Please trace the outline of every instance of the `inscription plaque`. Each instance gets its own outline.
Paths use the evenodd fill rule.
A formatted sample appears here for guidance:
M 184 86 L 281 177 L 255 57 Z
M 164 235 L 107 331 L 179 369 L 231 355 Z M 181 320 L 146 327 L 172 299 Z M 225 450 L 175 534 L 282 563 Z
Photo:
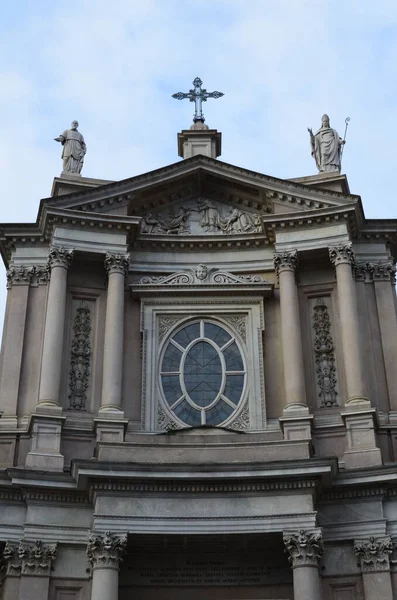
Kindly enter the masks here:
M 272 565 L 266 564 L 263 556 L 218 556 L 191 558 L 178 555 L 151 555 L 144 559 L 140 556 L 131 557 L 127 571 L 128 582 L 129 586 L 144 587 L 215 586 L 257 586 L 291 582 L 292 578 L 291 570 L 276 564 Z

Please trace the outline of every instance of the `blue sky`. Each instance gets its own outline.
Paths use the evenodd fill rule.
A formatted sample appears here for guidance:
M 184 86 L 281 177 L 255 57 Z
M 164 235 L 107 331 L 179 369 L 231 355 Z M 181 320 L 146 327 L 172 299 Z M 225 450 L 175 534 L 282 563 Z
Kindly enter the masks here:
M 225 92 L 224 98 L 204 104 L 207 124 L 223 132 L 222 160 L 278 177 L 306 176 L 317 172 L 310 151 L 307 126 L 318 129 L 323 112 L 329 113 L 331 124 L 343 136 L 345 116 L 351 116 L 342 170 L 347 174 L 352 192 L 361 194 L 367 217 L 397 217 L 397 203 L 394 197 L 394 174 L 396 169 L 397 105 L 397 4 L 395 0 L 242 0 L 70 0 L 66 3 L 43 0 L 20 0 L 2 4 L 0 23 L 0 160 L 2 180 L 1 221 L 35 221 L 40 198 L 49 196 L 53 177 L 61 173 L 60 146 L 52 140 L 77 118 L 88 147 L 83 174 L 89 177 L 119 180 L 178 160 L 176 133 L 190 125 L 194 105 L 172 99 L 171 93 L 188 90 L 194 77 L 200 76 L 207 89 Z M 0 278 L 0 316 L 4 312 L 5 277 L 3 268 Z

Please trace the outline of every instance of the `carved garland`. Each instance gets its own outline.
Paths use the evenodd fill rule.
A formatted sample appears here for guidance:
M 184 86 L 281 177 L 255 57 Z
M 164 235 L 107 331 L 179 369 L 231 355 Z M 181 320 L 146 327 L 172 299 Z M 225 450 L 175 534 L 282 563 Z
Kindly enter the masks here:
M 322 298 L 318 298 L 317 303 L 313 308 L 313 327 L 315 334 L 314 345 L 316 372 L 321 407 L 331 407 L 337 405 L 337 383 L 334 347 L 331 332 L 331 326 L 328 308 Z
M 69 409 L 76 410 L 86 410 L 87 390 L 89 385 L 91 350 L 90 338 L 92 329 L 91 324 L 91 312 L 86 302 L 82 301 L 77 309 L 73 325 L 74 335 L 71 352 L 71 364 L 69 374 Z

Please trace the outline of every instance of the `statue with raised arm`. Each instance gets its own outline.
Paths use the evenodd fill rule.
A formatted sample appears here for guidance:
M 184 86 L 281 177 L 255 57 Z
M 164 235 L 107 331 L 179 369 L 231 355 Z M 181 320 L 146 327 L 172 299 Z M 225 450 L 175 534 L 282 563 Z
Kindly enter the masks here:
M 81 174 L 85 155 L 87 150 L 83 135 L 77 130 L 79 124 L 75 119 L 71 125 L 71 129 L 66 130 L 54 140 L 62 143 L 63 149 L 62 155 L 63 163 L 63 173 L 72 174 Z
M 340 171 L 341 165 L 341 148 L 345 143 L 335 130 L 330 127 L 329 115 L 323 114 L 321 127 L 314 135 L 311 128 L 308 128 L 312 149 L 311 153 L 315 160 L 319 172 Z

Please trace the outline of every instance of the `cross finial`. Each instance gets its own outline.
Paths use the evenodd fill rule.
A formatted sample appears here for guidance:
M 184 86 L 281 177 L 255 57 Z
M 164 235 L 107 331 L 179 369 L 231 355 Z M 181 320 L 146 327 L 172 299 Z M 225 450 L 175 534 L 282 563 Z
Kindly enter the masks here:
M 195 110 L 193 118 L 193 122 L 195 123 L 199 121 L 204 123 L 205 119 L 202 110 L 202 102 L 206 102 L 208 98 L 213 98 L 217 99 L 225 95 L 219 91 L 209 92 L 201 87 L 203 82 L 199 77 L 196 77 L 193 82 L 194 89 L 190 89 L 188 93 L 179 92 L 172 95 L 172 97 L 176 99 L 181 100 L 186 98 L 195 103 Z

